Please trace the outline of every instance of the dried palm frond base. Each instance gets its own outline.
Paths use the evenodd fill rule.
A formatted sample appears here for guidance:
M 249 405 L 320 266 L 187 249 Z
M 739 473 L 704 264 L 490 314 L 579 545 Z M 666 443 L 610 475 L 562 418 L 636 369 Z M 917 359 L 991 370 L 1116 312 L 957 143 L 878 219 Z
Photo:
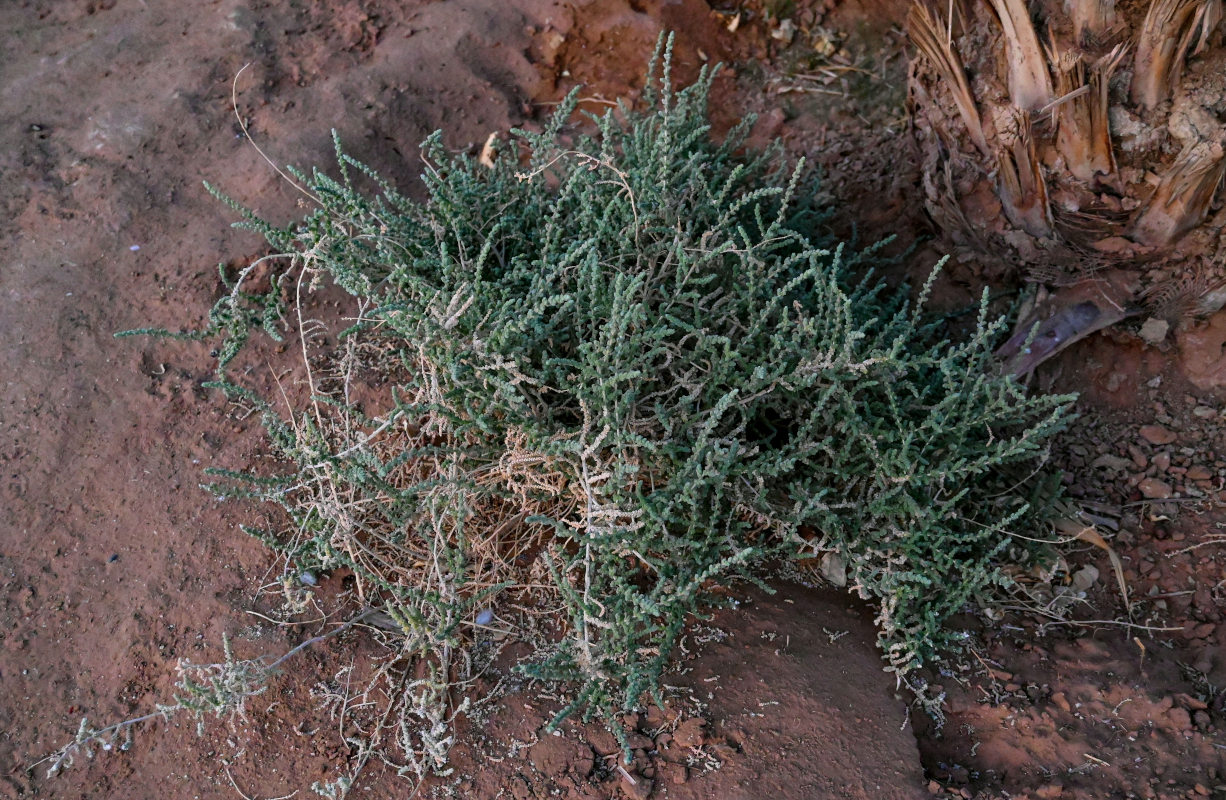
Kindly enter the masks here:
M 1013 335 L 997 351 L 1007 372 L 1021 376 L 1030 374 L 1036 366 L 1080 339 L 1139 313 L 1141 308 L 1133 301 L 1136 281 L 1125 272 L 1117 270 L 1097 275 L 1061 289 L 1054 295 L 1042 287 L 1029 308 L 1023 309 Z
M 1150 5 L 1117 6 L 1112 0 L 1039 0 L 1033 3 L 965 0 L 936 8 L 917 2 L 908 23 L 917 52 L 909 77 L 909 111 L 923 158 L 925 203 L 931 217 L 961 256 L 978 262 L 989 281 L 1020 277 L 1057 287 L 1047 302 L 1049 319 L 1063 313 L 1070 325 L 1082 290 L 1062 291 L 1106 270 L 1132 272 L 1135 291 L 1122 303 L 1179 321 L 1218 310 L 1226 300 L 1221 229 L 1222 184 L 1226 169 L 1226 49 L 1222 45 L 1222 0 L 1156 0 Z

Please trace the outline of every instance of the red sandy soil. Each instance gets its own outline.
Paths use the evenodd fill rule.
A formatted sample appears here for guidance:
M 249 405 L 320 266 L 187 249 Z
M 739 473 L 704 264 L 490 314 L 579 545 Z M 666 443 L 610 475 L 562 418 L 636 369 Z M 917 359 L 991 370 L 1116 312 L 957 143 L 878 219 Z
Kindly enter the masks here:
M 358 0 L 10 2 L 0 7 L 0 204 L 0 362 L 6 366 L 0 408 L 0 797 L 181 798 L 312 796 L 310 782 L 340 777 L 354 756 L 315 691 L 375 649 L 364 633 L 346 634 L 310 651 L 236 722 L 211 721 L 198 739 L 193 722 L 154 723 L 124 753 L 104 753 L 51 779 L 29 766 L 70 740 L 82 714 L 99 724 L 148 712 L 171 695 L 178 660 L 217 661 L 223 632 L 243 657 L 283 652 L 324 626 L 278 624 L 277 602 L 260 588 L 276 578 L 272 556 L 236 526 L 260 521 L 261 509 L 217 502 L 198 487 L 204 465 L 250 468 L 263 458 L 258 427 L 200 385 L 212 376 L 207 346 L 111 338 L 125 327 L 196 327 L 221 288 L 215 264 L 263 252 L 256 236 L 228 228 L 232 215 L 202 190 L 205 178 L 277 222 L 298 213 L 296 195 L 242 136 L 230 102 L 237 72 L 237 106 L 254 139 L 276 163 L 330 164 L 332 127 L 354 153 L 406 188 L 415 180 L 418 142 L 439 127 L 450 146 L 475 152 L 490 132 L 540 120 L 568 86 L 584 81 L 589 104 L 633 94 L 659 30 L 677 29 L 680 72 L 722 59 L 732 65 L 718 83 L 712 115 L 725 127 L 748 110 L 761 113 L 756 141 L 777 138 L 824 169 L 838 229 L 869 241 L 893 232 L 906 247 L 928 234 L 902 107 L 904 3 L 859 0 L 795 3 L 796 40 L 772 39 L 758 7 L 735 31 L 703 1 Z M 463 726 L 454 775 L 419 790 L 454 797 L 897 798 L 926 796 L 1069 798 L 1226 796 L 1226 642 L 1221 503 L 1226 466 L 1223 317 L 1193 325 L 1156 348 L 1125 331 L 1086 340 L 1040 371 L 1046 385 L 1083 392 L 1081 421 L 1059 449 L 1075 496 L 1111 509 L 1135 626 L 1047 624 L 1019 612 L 994 623 L 968 618 L 978 643 L 969 667 L 933 676 L 949 694 L 940 731 L 897 692 L 872 644 L 871 613 L 839 595 L 789 585 L 696 627 L 669 693 L 670 705 L 629 718 L 635 762 L 618 769 L 611 735 L 600 726 L 567 723 L 556 737 L 541 733 L 558 705 L 540 686 L 519 686 L 480 722 Z M 1086 544 L 1066 556 L 1072 571 L 1093 564 L 1099 572 L 1078 617 L 1127 621 L 1106 552 Z M 353 797 L 407 797 L 415 786 L 372 764 L 360 777 Z M 938 299 L 953 308 L 979 290 L 974 266 L 953 265 Z M 808 79 L 819 28 L 834 34 L 843 68 Z M 923 244 L 908 263 L 918 275 L 932 266 L 938 248 Z

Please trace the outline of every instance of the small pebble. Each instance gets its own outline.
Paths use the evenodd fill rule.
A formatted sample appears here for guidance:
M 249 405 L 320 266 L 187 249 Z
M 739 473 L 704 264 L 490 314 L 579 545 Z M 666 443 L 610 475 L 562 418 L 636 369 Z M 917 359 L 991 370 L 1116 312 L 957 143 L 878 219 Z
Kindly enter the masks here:
M 1109 454 L 1104 454 L 1097 457 L 1090 465 L 1095 468 L 1107 468 L 1123 472 L 1128 470 L 1135 464 L 1132 460 Z
M 1166 320 L 1151 317 L 1147 319 L 1140 329 L 1139 333 L 1142 339 L 1147 343 L 1153 345 L 1159 344 L 1166 338 L 1170 325 Z
M 1167 499 L 1172 495 L 1173 491 L 1172 487 L 1165 482 L 1154 478 L 1146 478 L 1139 483 L 1137 487 L 1143 496 L 1149 499 Z

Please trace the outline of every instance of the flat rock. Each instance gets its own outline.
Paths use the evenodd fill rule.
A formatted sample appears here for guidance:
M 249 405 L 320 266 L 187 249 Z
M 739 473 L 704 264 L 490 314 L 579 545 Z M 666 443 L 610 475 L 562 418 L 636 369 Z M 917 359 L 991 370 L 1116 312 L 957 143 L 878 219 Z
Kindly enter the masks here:
M 1093 242 L 1091 246 L 1101 252 L 1114 254 L 1129 253 L 1135 248 L 1135 244 L 1126 238 L 1118 236 L 1112 236 Z
M 1142 495 L 1149 499 L 1168 499 L 1173 493 L 1173 489 L 1168 483 L 1154 478 L 1147 478 L 1138 483 L 1138 488 Z
M 1140 428 L 1139 432 L 1140 436 L 1148 442 L 1154 445 L 1165 445 L 1173 442 L 1178 438 L 1176 433 L 1164 427 L 1157 425 L 1147 425 Z

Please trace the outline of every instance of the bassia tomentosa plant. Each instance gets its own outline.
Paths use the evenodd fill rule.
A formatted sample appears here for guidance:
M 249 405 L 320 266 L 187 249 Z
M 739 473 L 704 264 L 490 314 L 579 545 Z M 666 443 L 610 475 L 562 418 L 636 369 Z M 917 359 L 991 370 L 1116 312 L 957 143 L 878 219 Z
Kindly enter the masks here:
M 1033 396 L 993 367 L 991 348 L 1004 323 L 988 316 L 986 295 L 972 333 L 955 341 L 915 303 L 871 277 L 872 253 L 856 255 L 821 238 L 802 166 L 785 170 L 777 153 L 742 155 L 746 125 L 715 142 L 705 115 L 711 74 L 674 93 L 667 68 L 651 73 L 642 111 L 623 105 L 591 120 L 587 136 L 566 129 L 577 104 L 573 93 L 542 133 L 520 132 L 483 159 L 448 155 L 437 134 L 425 143 L 425 200 L 409 200 L 338 147 L 339 175 L 293 173 L 319 206 L 299 222 L 276 228 L 244 209 L 245 225 L 262 233 L 277 253 L 268 293 L 249 293 L 244 269 L 214 309 L 211 334 L 227 334 L 218 385 L 234 400 L 258 408 L 286 470 L 275 477 L 223 473 L 218 491 L 272 500 L 289 512 L 286 530 L 256 531 L 299 573 L 351 569 L 364 603 L 381 609 L 405 637 L 403 653 L 426 665 L 406 690 L 398 743 L 416 771 L 441 766 L 449 740 L 448 686 L 471 675 L 468 644 L 481 630 L 509 623 L 505 608 L 530 596 L 556 605 L 561 638 L 524 669 L 533 676 L 571 682 L 573 700 L 561 713 L 613 714 L 654 691 L 683 625 L 719 582 L 758 575 L 767 560 L 833 553 L 846 564 L 850 586 L 878 603 L 880 640 L 889 668 L 906 677 L 953 642 L 946 620 L 1006 584 L 1000 567 L 1035 555 L 1031 542 L 1014 534 L 1044 517 L 1050 485 L 1034 477 L 1048 438 L 1062 426 L 1070 398 Z M 288 411 L 224 376 L 253 324 L 277 333 L 324 276 L 356 298 L 356 320 L 332 346 L 298 327 L 310 397 Z

